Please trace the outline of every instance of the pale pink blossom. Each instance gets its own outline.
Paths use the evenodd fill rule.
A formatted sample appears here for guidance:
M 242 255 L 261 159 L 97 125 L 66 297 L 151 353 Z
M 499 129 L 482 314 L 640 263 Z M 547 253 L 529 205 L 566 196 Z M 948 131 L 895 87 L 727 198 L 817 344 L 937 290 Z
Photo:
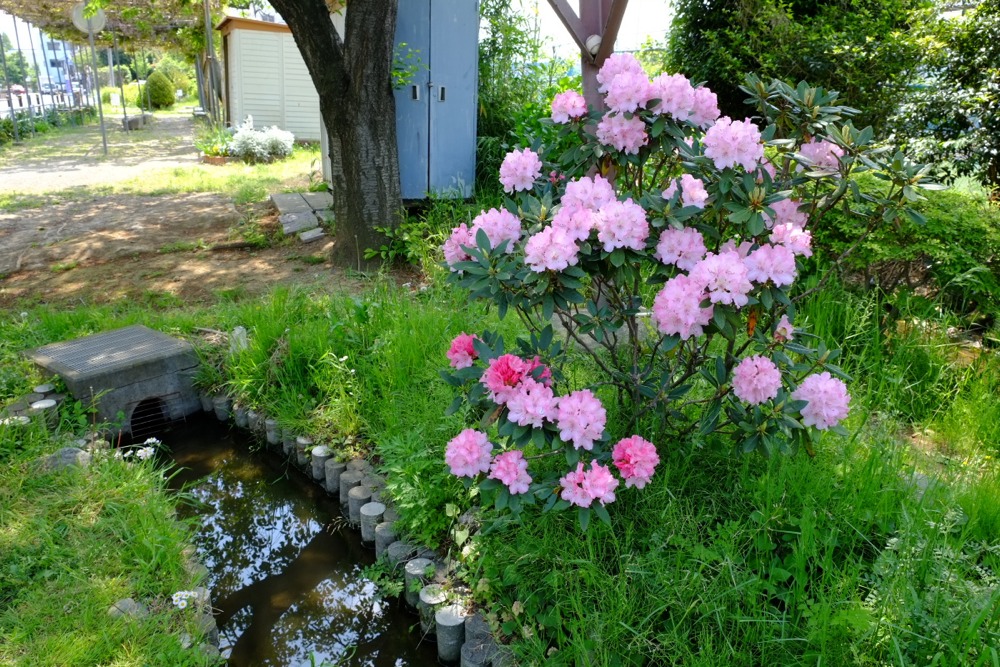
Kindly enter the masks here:
M 694 90 L 694 102 L 689 122 L 696 126 L 703 128 L 707 128 L 717 121 L 720 115 L 716 94 L 706 87 L 699 87 Z
M 787 224 L 800 228 L 804 228 L 808 220 L 808 214 L 804 211 L 800 211 L 801 200 L 793 199 L 783 199 L 768 205 L 773 210 L 775 214 L 773 219 L 766 211 L 763 215 L 766 227 L 769 229 L 776 225 Z
M 540 273 L 547 271 L 561 271 L 570 266 L 578 263 L 579 247 L 572 236 L 562 229 L 550 226 L 531 236 L 525 245 L 525 262 L 533 272 Z
M 506 252 L 513 252 L 514 244 L 521 238 L 521 220 L 515 215 L 505 209 L 493 208 L 480 214 L 473 221 L 473 225 L 470 231 L 470 235 L 474 240 L 478 230 L 482 229 L 486 234 L 490 242 L 491 249 L 497 248 L 503 241 L 507 241 Z
M 622 72 L 611 81 L 607 88 L 605 103 L 610 110 L 619 113 L 634 112 L 641 107 L 644 107 L 652 95 L 649 81 L 643 72 Z
M 633 435 L 618 442 L 612 450 L 612 459 L 625 481 L 626 487 L 633 487 L 641 489 L 650 481 L 656 467 L 660 461 L 656 448 L 653 444 L 637 435 Z
M 463 332 L 453 339 L 450 348 L 446 354 L 452 367 L 456 369 L 466 368 L 472 366 L 474 360 L 478 358 L 474 348 L 474 341 L 479 338 L 474 335 Z
M 695 101 L 695 90 L 688 78 L 680 74 L 660 74 L 650 82 L 650 99 L 657 99 L 661 101 L 651 108 L 652 113 L 666 114 L 681 122 L 686 121 L 691 117 Z
M 739 308 L 745 306 L 748 302 L 748 294 L 752 288 L 747 272 L 747 268 L 737 252 L 724 252 L 719 254 L 710 253 L 692 269 L 690 275 L 692 280 L 707 290 L 710 300 L 714 303 L 731 304 Z
M 588 208 L 566 206 L 564 197 L 564 203 L 553 217 L 552 228 L 562 230 L 572 239 L 576 241 L 586 240 L 596 227 L 597 221 L 594 211 Z
M 619 481 L 612 475 L 608 467 L 593 461 L 590 470 L 585 473 L 581 486 L 584 492 L 593 500 L 598 500 L 603 506 L 616 500 L 614 491 L 619 485 Z
M 581 460 L 577 465 L 576 469 L 568 473 L 560 479 L 560 486 L 562 487 L 561 496 L 562 499 L 580 507 L 589 507 L 593 500 L 588 491 L 584 489 L 583 483 L 587 477 L 583 469 L 584 464 Z
M 606 93 L 611 82 L 621 74 L 637 74 L 644 75 L 644 71 L 641 65 L 634 55 L 627 53 L 613 53 L 606 60 L 597 74 L 596 78 L 599 84 L 598 91 L 602 93 Z
M 606 411 L 599 399 L 589 390 L 584 389 L 575 391 L 559 399 L 555 422 L 560 430 L 560 438 L 565 442 L 571 442 L 576 449 L 591 450 L 594 442 L 602 437 L 606 421 Z
M 652 311 L 652 321 L 660 332 L 667 335 L 679 335 L 682 340 L 703 334 L 703 327 L 710 323 L 714 310 L 712 305 L 702 309 L 701 304 L 707 297 L 704 286 L 684 274 L 680 274 L 668 280 L 654 300 Z
M 496 455 L 491 465 L 489 478 L 496 479 L 506 486 L 511 494 L 527 493 L 532 479 L 527 472 L 528 464 L 520 450 L 513 450 Z
M 694 228 L 686 227 L 679 230 L 669 226 L 661 233 L 654 256 L 665 264 L 673 264 L 686 271 L 690 271 L 697 263 L 705 257 L 707 251 L 702 234 Z
M 453 229 L 451 234 L 442 247 L 446 263 L 452 271 L 457 271 L 454 267 L 458 262 L 467 261 L 472 258 L 462 247 L 476 247 L 474 235 L 467 225 L 463 223 Z
M 479 472 L 488 472 L 491 462 L 491 453 L 493 446 L 489 441 L 486 434 L 472 429 L 466 429 L 450 441 L 446 447 L 445 460 L 449 466 L 452 474 L 461 477 L 475 477 Z
M 780 244 L 788 248 L 795 256 L 812 257 L 811 242 L 811 232 L 790 224 L 775 225 L 770 236 L 771 243 Z
M 644 122 L 637 115 L 629 118 L 622 114 L 613 115 L 609 113 L 605 115 L 598 124 L 596 131 L 596 137 L 603 144 L 609 146 L 627 154 L 638 154 L 640 148 L 646 144 L 648 140 Z
M 508 419 L 522 426 L 532 426 L 536 428 L 541 428 L 544 421 L 554 421 L 556 411 L 557 401 L 553 394 L 552 389 L 526 375 L 507 401 Z
M 758 355 L 743 358 L 734 369 L 732 384 L 734 394 L 741 400 L 752 405 L 759 405 L 776 397 L 781 385 L 781 374 L 776 365 L 768 358 Z
M 571 90 L 560 93 L 554 96 L 551 107 L 552 113 L 551 118 L 553 122 L 563 124 L 568 123 L 571 118 L 576 119 L 585 116 L 587 112 L 587 105 L 585 99 L 580 93 Z
M 500 181 L 504 187 L 505 192 L 510 193 L 517 191 L 526 191 L 533 188 L 535 180 L 540 177 L 542 165 L 538 155 L 530 149 L 512 150 L 504 159 L 500 168 Z
M 763 244 L 757 249 L 750 253 L 744 261 L 747 271 L 748 280 L 761 284 L 771 281 L 775 286 L 787 286 L 793 283 L 797 274 L 795 256 L 789 248 L 783 245 L 777 245 Z
M 772 180 L 776 177 L 776 169 L 773 163 L 765 156 L 760 161 L 758 167 L 758 180 L 763 180 L 762 175 L 763 173 L 767 173 Z
M 798 152 L 804 157 L 811 162 L 814 167 L 820 169 L 837 171 L 840 165 L 839 160 L 844 154 L 843 149 L 836 145 L 830 142 L 814 138 L 813 140 L 800 146 Z M 798 165 L 797 171 L 803 171 L 803 165 Z
M 742 259 L 746 258 L 754 248 L 754 243 L 751 241 L 743 241 L 737 244 L 735 239 L 730 238 L 719 247 L 718 254 L 721 254 L 729 252 L 735 252 Z
M 568 182 L 561 201 L 564 208 L 584 208 L 595 212 L 605 205 L 616 200 L 614 188 L 610 182 L 598 174 L 591 177 L 584 177 Z
M 706 156 L 712 159 L 717 169 L 730 168 L 738 165 L 748 172 L 754 171 L 763 155 L 763 145 L 760 131 L 750 119 L 743 121 L 733 121 L 728 117 L 723 117 L 710 127 L 705 134 L 703 141 Z
M 794 329 L 786 314 L 783 314 L 775 327 L 774 334 L 774 340 L 781 343 L 793 340 Z
M 529 363 L 513 354 L 505 354 L 490 360 L 488 367 L 484 372 L 481 381 L 489 392 L 490 399 L 497 404 L 505 404 L 510 397 L 516 392 L 518 386 L 528 373 Z
M 681 203 L 683 207 L 691 206 L 703 209 L 706 201 L 709 196 L 704 186 L 704 182 L 688 174 L 684 174 L 680 177 L 681 197 Z M 663 190 L 662 197 L 667 200 L 671 199 L 676 193 L 678 179 L 674 179 L 670 183 L 666 190 Z
M 830 373 L 824 372 L 806 377 L 791 395 L 793 399 L 807 401 L 807 405 L 801 410 L 803 424 L 807 426 L 814 426 L 820 430 L 825 430 L 836 425 L 848 415 L 850 396 L 847 392 L 846 386 L 840 379 L 832 377 Z
M 646 240 L 649 235 L 649 227 L 644 209 L 629 198 L 622 202 L 614 201 L 602 207 L 597 214 L 597 222 L 598 238 L 603 245 L 605 251 L 610 252 L 618 248 L 627 248 L 637 251 L 644 251 Z

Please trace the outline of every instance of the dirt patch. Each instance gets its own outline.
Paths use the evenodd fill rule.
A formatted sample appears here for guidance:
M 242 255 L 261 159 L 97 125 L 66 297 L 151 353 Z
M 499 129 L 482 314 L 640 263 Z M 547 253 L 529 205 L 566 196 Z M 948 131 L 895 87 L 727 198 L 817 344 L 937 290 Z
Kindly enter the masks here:
M 273 247 L 260 249 L 233 241 L 232 232 L 242 216 L 228 199 L 213 192 L 170 196 L 143 196 L 119 195 L 0 215 L 0 308 L 32 303 L 73 304 L 105 303 L 127 299 L 162 306 L 210 302 L 225 293 L 237 297 L 263 293 L 280 284 L 309 284 L 325 290 L 360 288 L 361 283 L 326 262 L 331 246 L 327 239 L 304 245 L 295 238 L 278 240 Z M 265 232 L 277 235 L 277 220 L 265 204 L 253 213 Z

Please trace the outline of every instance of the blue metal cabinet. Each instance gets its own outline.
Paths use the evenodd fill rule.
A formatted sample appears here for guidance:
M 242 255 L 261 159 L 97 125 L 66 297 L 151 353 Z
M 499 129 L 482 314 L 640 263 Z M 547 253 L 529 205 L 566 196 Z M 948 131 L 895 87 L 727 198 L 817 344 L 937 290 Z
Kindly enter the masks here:
M 420 65 L 408 86 L 395 91 L 401 186 L 403 199 L 421 199 L 432 193 L 442 196 L 472 197 L 475 171 L 479 15 L 476 0 L 399 0 L 396 39 L 397 44 L 406 43 L 405 49 L 415 53 Z

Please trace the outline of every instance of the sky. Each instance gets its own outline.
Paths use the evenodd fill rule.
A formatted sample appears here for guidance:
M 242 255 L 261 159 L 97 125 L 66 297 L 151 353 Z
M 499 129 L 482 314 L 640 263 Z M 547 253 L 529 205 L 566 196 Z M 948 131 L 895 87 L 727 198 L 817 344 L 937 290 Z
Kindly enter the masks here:
M 670 16 L 667 0 L 629 0 L 616 45 L 616 50 L 621 51 L 637 50 L 648 36 L 662 38 L 668 29 Z M 575 57 L 580 53 L 569 34 L 552 9 L 547 0 L 522 0 L 523 6 L 528 8 L 524 11 L 532 12 L 537 5 L 541 33 L 551 40 L 558 56 Z M 570 6 L 576 9 L 577 3 L 570 0 Z

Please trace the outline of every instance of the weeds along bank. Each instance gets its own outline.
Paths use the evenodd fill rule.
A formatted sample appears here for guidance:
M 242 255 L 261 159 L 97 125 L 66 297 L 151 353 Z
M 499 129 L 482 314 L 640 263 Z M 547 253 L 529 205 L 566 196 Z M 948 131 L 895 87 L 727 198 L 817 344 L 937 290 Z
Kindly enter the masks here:
M 662 461 L 646 489 L 621 489 L 609 510 L 610 526 L 596 520 L 582 533 L 574 516 L 526 508 L 519 524 L 486 506 L 479 517 L 486 530 L 466 537 L 456 518 L 480 501 L 444 465 L 445 445 L 464 424 L 458 415 L 444 416 L 452 390 L 439 376 L 450 341 L 460 332 L 492 328 L 514 337 L 521 326 L 509 318 L 502 321 L 448 288 L 434 284 L 423 292 L 383 284 L 360 296 L 327 296 L 282 289 L 261 300 L 220 303 L 210 310 L 152 313 L 127 305 L 60 311 L 38 308 L 3 319 L 0 387 L 6 397 L 19 394 L 27 372 L 15 355 L 20 349 L 138 322 L 172 333 L 199 339 L 196 328 L 248 330 L 248 349 L 232 356 L 227 342 L 205 350 L 204 385 L 226 389 L 249 407 L 264 407 L 284 423 L 334 445 L 341 457 L 367 453 L 389 477 L 389 491 L 400 512 L 399 534 L 464 557 L 464 576 L 482 607 L 511 640 L 523 664 L 734 664 L 814 664 L 821 655 L 831 664 L 928 664 L 939 653 L 938 664 L 989 664 L 998 639 L 997 536 L 1000 532 L 1000 486 L 989 457 L 997 455 L 987 410 L 996 410 L 997 358 L 985 354 L 971 367 L 956 363 L 943 326 L 898 333 L 875 296 L 856 295 L 833 282 L 799 309 L 812 325 L 844 339 L 844 370 L 852 376 L 853 412 L 846 424 L 851 437 L 827 436 L 816 443 L 817 457 L 732 456 L 729 450 L 683 439 L 659 443 Z M 910 447 L 904 435 L 929 427 L 943 438 L 950 432 L 941 425 L 959 420 L 972 433 L 927 461 Z M 922 319 L 934 314 L 904 302 L 900 320 Z M 42 571 L 29 570 L 15 581 L 46 581 Z M 594 370 L 581 359 L 573 372 L 584 378 Z M 58 534 L 62 527 L 42 526 L 39 534 Z M 64 576 L 80 578 L 74 561 Z M 943 481 L 932 485 L 915 470 Z
M 107 444 L 90 449 L 86 465 L 47 470 L 40 460 L 60 448 L 78 444 L 77 439 L 90 427 L 85 414 L 66 408 L 58 426 L 0 424 L 0 664 L 35 666 L 150 665 L 205 666 L 218 664 L 218 649 L 205 643 L 208 639 L 202 616 L 207 610 L 207 601 L 192 601 L 200 581 L 188 551 L 190 528 L 175 517 L 176 496 L 167 492 L 164 472 L 149 448 L 120 449 L 117 458 Z M 11 331 L 5 326 L 4 340 L 5 368 L 10 369 L 8 354 Z M 15 381 L 8 373 L 3 378 L 5 399 Z M 190 596 L 178 606 L 176 594 Z M 115 617 L 110 611 L 114 605 L 123 612 Z

